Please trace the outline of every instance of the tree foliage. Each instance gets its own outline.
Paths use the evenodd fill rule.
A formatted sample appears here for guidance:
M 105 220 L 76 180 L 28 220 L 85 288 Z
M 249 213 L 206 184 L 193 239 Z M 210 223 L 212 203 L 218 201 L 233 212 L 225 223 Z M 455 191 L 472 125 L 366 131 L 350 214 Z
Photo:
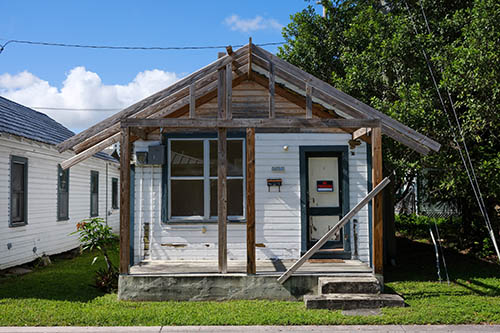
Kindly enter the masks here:
M 384 168 L 386 173 L 394 172 L 396 189 L 401 189 L 422 169 L 438 170 L 429 181 L 429 195 L 432 201 L 451 204 L 463 212 L 462 232 L 474 234 L 470 244 L 485 235 L 484 224 L 475 201 L 473 192 L 453 138 L 457 128 L 451 129 L 431 79 L 422 51 L 428 54 L 451 120 L 456 128 L 447 90 L 454 103 L 486 203 L 493 224 L 498 226 L 498 214 L 500 186 L 500 115 L 499 111 L 500 67 L 500 3 L 496 0 L 421 0 L 432 33 L 428 33 L 419 0 L 356 0 L 332 1 L 325 0 L 326 16 L 318 14 L 312 5 L 291 16 L 291 22 L 282 30 L 286 43 L 279 50 L 279 56 L 392 117 L 441 143 L 441 152 L 422 156 L 390 139 L 384 139 Z M 410 17 L 416 22 L 416 34 Z

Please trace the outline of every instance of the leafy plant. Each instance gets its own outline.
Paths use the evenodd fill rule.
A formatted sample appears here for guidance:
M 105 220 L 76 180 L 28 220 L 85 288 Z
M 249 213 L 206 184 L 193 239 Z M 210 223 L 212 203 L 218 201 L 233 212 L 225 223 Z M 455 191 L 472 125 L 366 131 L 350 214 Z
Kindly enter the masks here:
M 112 233 L 111 227 L 107 226 L 102 218 L 93 218 L 91 219 L 86 219 L 77 224 L 77 231 L 71 234 L 79 234 L 79 241 L 81 242 L 83 251 L 89 251 L 98 250 L 104 259 L 106 265 L 106 269 L 100 269 L 96 271 L 96 276 L 95 285 L 98 289 L 109 292 L 117 289 L 118 273 L 117 269 L 113 264 L 110 258 L 108 251 L 117 239 L 117 236 Z M 91 265 L 95 264 L 99 257 L 97 254 L 93 259 Z

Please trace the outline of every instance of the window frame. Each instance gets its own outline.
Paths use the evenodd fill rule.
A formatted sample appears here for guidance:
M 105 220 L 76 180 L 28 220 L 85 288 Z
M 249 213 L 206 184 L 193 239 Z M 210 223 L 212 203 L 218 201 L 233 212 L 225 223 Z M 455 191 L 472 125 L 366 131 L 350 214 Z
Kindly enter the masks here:
M 112 177 L 111 181 L 112 187 L 111 191 L 112 193 L 111 203 L 112 209 L 119 209 L 119 202 L 118 198 L 119 186 L 118 178 L 116 177 Z M 116 186 L 116 191 L 114 191 L 114 187 Z
M 167 159 L 163 175 L 164 177 L 163 184 L 166 197 L 164 196 L 162 200 L 165 205 L 164 207 L 162 220 L 166 223 L 217 223 L 219 217 L 210 215 L 210 181 L 219 178 L 216 176 L 210 176 L 210 141 L 217 141 L 217 134 L 198 134 L 176 135 L 165 136 L 166 145 L 165 146 Z M 171 180 L 203 180 L 204 202 L 204 216 L 172 216 L 172 202 L 170 194 L 171 192 Z M 203 176 L 171 176 L 171 141 L 203 141 Z M 227 141 L 241 141 L 242 145 L 242 176 L 227 176 L 227 180 L 234 179 L 242 179 L 242 215 L 238 216 L 228 216 L 228 221 L 237 223 L 246 222 L 246 138 L 244 134 L 238 133 L 228 133 Z
M 28 158 L 20 156 L 12 155 L 10 157 L 9 184 L 10 188 L 9 209 L 9 227 L 19 227 L 24 226 L 28 224 Z M 12 183 L 12 170 L 15 163 L 24 165 L 23 186 L 23 221 L 18 221 L 14 222 L 12 214 L 12 200 L 14 193 Z
M 98 217 L 99 215 L 99 171 L 91 170 L 90 173 L 90 217 Z M 92 184 L 94 177 L 92 176 L 96 175 L 97 185 L 96 183 L 97 193 L 96 192 L 97 196 L 96 206 L 97 204 L 96 210 L 96 214 L 93 214 L 93 208 L 92 194 L 93 196 L 92 188 Z
M 59 163 L 58 165 L 57 172 L 57 180 L 58 178 L 57 185 L 57 221 L 65 221 L 69 220 L 69 191 L 70 183 L 69 185 L 70 176 L 70 172 L 69 168 L 65 170 L 64 171 Z M 67 208 L 67 212 L 66 216 L 62 216 L 60 211 L 61 195 L 61 180 L 59 174 L 61 172 L 66 172 L 67 193 L 66 204 Z

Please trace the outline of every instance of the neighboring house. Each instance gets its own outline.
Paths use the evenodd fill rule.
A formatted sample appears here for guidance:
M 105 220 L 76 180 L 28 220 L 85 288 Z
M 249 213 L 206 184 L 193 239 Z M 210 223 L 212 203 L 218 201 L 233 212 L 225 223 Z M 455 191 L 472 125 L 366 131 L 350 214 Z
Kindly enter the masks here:
M 60 166 L 61 161 L 75 155 L 71 150 L 60 155 L 54 146 L 75 134 L 46 115 L 4 98 L 0 97 L 0 269 L 29 262 L 43 255 L 57 254 L 79 246 L 77 235 L 69 235 L 76 230 L 76 223 L 91 216 L 102 217 L 114 230 L 118 230 L 119 216 L 119 172 L 117 160 L 104 153 L 98 153 L 79 165 L 64 171 Z
M 366 204 L 316 255 L 317 261 L 307 262 L 308 267 L 282 288 L 273 276 L 296 261 L 366 196 L 374 184 L 382 183 L 381 134 L 386 135 L 423 154 L 440 150 L 438 143 L 336 89 L 255 45 L 250 44 L 221 58 L 163 90 L 135 104 L 58 145 L 60 152 L 77 147 L 83 152 L 63 164 L 68 167 L 121 139 L 122 204 L 121 215 L 121 250 L 119 298 L 137 300 L 259 298 L 288 299 L 315 292 L 321 275 L 372 273 L 382 274 L 383 235 L 381 199 L 377 199 L 373 210 Z M 219 280 L 224 278 L 238 280 L 230 287 Z M 260 286 L 253 277 L 268 279 Z M 226 276 L 226 272 L 243 274 Z

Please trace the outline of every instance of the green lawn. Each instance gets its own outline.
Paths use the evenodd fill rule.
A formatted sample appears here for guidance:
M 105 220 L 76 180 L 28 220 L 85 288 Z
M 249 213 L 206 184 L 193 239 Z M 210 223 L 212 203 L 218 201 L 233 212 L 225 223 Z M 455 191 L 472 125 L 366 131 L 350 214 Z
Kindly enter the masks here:
M 386 308 L 380 316 L 359 317 L 343 316 L 340 311 L 306 310 L 302 302 L 261 301 L 195 302 L 118 302 L 115 294 L 104 295 L 91 286 L 94 271 L 99 265 L 89 266 L 93 256 L 88 254 L 69 260 L 55 260 L 53 266 L 35 269 L 34 273 L 14 278 L 0 278 L 0 326 L 13 325 L 39 325 L 43 326 L 60 325 L 272 325 L 343 324 L 431 324 L 500 323 L 500 269 L 498 265 L 485 263 L 453 252 L 446 253 L 450 277 L 453 281 L 449 287 L 446 283 L 438 283 L 434 263 L 435 257 L 432 249 L 429 245 L 398 239 L 399 266 L 386 271 L 387 289 L 402 295 L 409 306 L 404 308 Z M 118 259 L 115 251 L 114 260 Z

